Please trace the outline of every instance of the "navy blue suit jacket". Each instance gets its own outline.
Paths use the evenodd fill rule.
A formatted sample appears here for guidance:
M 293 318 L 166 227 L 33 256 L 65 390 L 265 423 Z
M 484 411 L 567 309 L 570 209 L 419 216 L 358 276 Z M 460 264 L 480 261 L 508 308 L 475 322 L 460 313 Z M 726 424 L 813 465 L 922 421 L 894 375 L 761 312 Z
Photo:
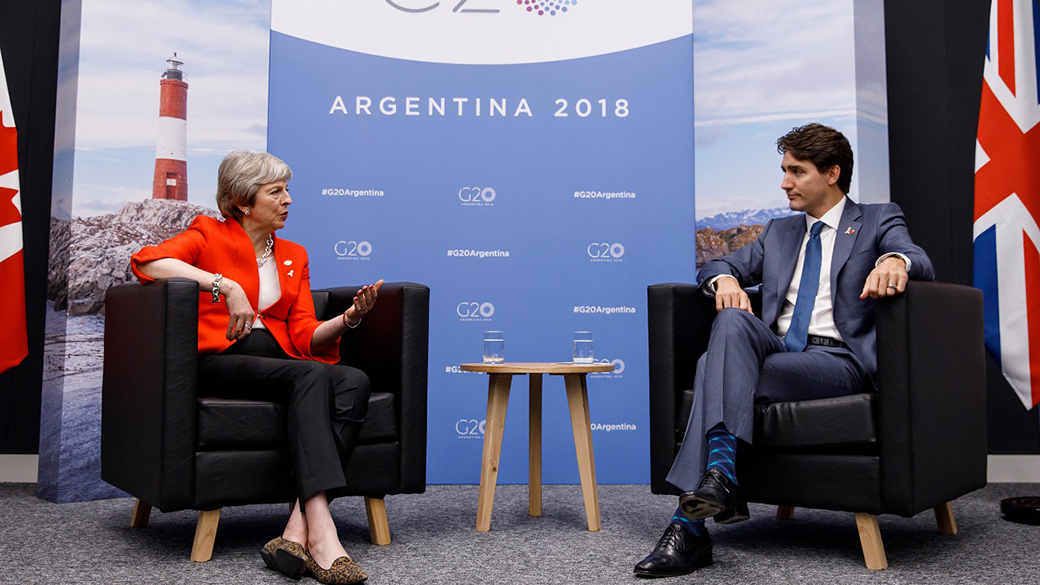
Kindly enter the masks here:
M 834 321 L 842 337 L 864 366 L 872 381 L 876 382 L 877 367 L 874 298 L 859 299 L 865 282 L 880 255 L 899 251 L 911 260 L 909 278 L 919 280 L 934 280 L 934 269 L 925 251 L 911 241 L 901 209 L 895 203 L 875 204 L 857 204 L 847 198 L 835 239 L 830 273 Z M 714 276 L 726 274 L 736 277 L 743 288 L 761 284 L 762 304 L 762 321 L 774 327 L 793 276 L 806 228 L 804 213 L 768 221 L 757 240 L 729 255 L 706 263 L 697 275 L 700 284 Z

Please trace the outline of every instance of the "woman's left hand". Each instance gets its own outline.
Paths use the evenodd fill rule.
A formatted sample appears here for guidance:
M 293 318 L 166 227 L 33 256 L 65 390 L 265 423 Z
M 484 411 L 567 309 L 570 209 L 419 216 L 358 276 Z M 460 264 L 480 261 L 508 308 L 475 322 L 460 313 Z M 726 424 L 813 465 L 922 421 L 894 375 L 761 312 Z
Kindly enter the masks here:
M 353 300 L 353 304 L 345 313 L 345 321 L 353 325 L 359 323 L 362 317 L 372 309 L 377 300 L 378 292 L 384 281 L 381 279 L 374 284 L 363 286 L 357 293 Z

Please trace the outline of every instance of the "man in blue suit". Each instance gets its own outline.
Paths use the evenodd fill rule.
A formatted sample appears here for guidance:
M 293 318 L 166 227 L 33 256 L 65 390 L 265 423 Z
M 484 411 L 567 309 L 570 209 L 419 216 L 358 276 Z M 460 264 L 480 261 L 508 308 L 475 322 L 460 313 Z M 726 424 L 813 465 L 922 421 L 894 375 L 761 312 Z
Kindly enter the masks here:
M 876 390 L 876 351 L 874 299 L 902 293 L 910 279 L 934 280 L 934 270 L 925 252 L 911 241 L 901 209 L 895 204 L 858 204 L 847 198 L 852 176 L 853 154 L 848 141 L 840 132 L 816 123 L 794 129 L 776 142 L 782 156 L 782 184 L 792 210 L 803 213 L 769 221 L 756 241 L 727 256 L 706 263 L 697 276 L 704 294 L 714 296 L 718 315 L 714 321 L 707 352 L 699 359 L 694 385 L 694 402 L 683 443 L 666 479 L 684 492 L 671 522 L 654 550 L 634 567 L 639 576 L 682 575 L 712 563 L 712 546 L 704 522 L 710 516 L 718 523 L 733 523 L 749 518 L 734 469 L 738 443 L 752 443 L 754 403 L 820 399 Z M 762 319 L 754 316 L 744 287 L 761 285 Z

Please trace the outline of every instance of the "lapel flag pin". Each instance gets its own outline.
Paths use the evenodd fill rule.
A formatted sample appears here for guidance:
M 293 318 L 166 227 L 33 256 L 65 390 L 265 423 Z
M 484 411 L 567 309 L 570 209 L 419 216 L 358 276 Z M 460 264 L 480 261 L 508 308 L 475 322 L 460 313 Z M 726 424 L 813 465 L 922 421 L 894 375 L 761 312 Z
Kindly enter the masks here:
M 852 235 L 855 234 L 855 230 L 850 227 L 847 227 L 846 231 L 844 233 L 848 235 Z

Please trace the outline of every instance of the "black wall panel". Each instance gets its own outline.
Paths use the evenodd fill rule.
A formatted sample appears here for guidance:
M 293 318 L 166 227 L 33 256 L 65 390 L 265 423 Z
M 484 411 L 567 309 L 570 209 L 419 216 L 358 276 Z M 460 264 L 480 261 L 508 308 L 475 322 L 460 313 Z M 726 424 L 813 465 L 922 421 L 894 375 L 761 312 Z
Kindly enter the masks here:
M 38 0 L 34 1 L 2 0 L 0 4 L 0 41 L 18 133 L 18 139 L 29 344 L 30 354 L 20 365 L 0 375 L 0 454 L 38 453 L 47 259 L 49 246 L 49 224 L 60 7 L 60 0 Z
M 925 248 L 935 264 L 939 280 L 972 285 L 973 247 L 974 157 L 984 61 L 988 33 L 990 0 L 961 0 L 955 3 L 942 0 L 885 0 L 886 47 L 892 200 L 905 210 L 913 239 Z M 1036 409 L 1026 412 L 992 361 L 988 360 L 989 453 L 1019 454 L 1040 452 L 1040 420 Z

